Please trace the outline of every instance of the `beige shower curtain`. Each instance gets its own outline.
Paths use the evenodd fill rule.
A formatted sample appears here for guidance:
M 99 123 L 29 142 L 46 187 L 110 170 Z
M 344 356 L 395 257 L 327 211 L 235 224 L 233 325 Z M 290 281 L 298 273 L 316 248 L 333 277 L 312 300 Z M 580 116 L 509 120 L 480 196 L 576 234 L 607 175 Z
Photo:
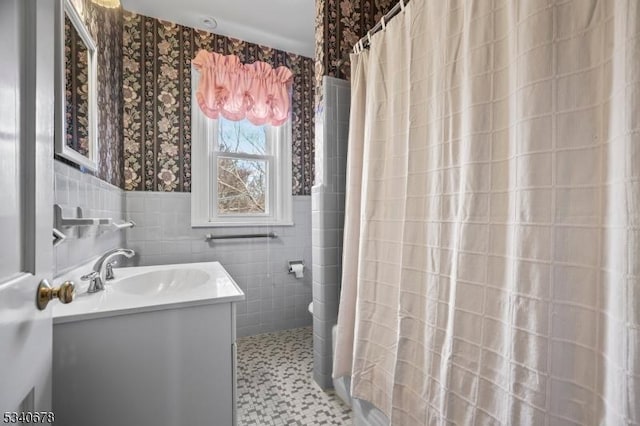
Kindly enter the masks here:
M 352 100 L 342 287 L 334 376 L 352 375 L 352 395 L 371 402 L 387 414 L 394 424 L 615 425 L 640 424 L 640 2 L 633 0 L 413 0 L 383 31 L 373 36 L 371 51 L 352 56 Z

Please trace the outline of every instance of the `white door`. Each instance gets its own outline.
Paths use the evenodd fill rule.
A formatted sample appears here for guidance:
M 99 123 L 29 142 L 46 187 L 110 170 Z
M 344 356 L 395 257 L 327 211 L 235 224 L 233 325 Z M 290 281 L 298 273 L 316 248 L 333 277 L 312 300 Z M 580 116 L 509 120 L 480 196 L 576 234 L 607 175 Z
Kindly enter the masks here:
M 36 308 L 36 293 L 39 282 L 44 279 L 52 280 L 52 225 L 54 94 L 54 0 L 0 0 L 0 425 L 5 423 L 4 412 L 51 410 L 51 372 L 52 334 L 51 307 L 41 311 Z

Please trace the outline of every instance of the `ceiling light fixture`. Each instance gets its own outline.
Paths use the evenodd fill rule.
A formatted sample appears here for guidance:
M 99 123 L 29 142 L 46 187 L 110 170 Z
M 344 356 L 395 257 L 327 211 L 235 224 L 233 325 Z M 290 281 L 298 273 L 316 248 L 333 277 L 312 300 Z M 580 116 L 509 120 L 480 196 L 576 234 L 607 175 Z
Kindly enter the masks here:
M 100 6 L 107 8 L 116 8 L 120 7 L 120 0 L 92 0 L 92 2 Z
M 202 19 L 202 22 L 204 26 L 205 27 L 212 30 L 216 28 L 217 26 L 218 25 L 216 20 L 212 17 L 206 17 Z

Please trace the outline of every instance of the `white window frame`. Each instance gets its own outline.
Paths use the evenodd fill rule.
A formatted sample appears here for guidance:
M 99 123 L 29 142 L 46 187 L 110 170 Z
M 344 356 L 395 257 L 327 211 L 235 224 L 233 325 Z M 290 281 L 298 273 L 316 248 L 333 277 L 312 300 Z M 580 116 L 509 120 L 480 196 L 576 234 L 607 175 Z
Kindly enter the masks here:
M 256 155 L 240 153 L 229 153 L 217 151 L 218 120 L 210 119 L 203 114 L 197 102 L 195 94 L 199 79 L 199 72 L 192 68 L 192 146 L 191 225 L 195 227 L 268 226 L 266 225 L 289 226 L 293 225 L 292 216 L 292 194 L 291 145 L 292 134 L 291 119 L 281 126 L 276 127 L 270 126 L 267 132 L 267 155 Z M 267 163 L 266 177 L 267 183 L 265 202 L 265 213 L 229 215 L 217 215 L 217 159 L 220 157 L 243 159 L 265 159 Z

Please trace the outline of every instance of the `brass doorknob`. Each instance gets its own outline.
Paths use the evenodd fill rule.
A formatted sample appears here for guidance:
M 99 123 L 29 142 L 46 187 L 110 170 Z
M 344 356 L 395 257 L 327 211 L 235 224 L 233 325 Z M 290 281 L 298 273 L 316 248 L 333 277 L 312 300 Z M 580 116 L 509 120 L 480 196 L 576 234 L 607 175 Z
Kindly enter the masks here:
M 60 302 L 66 304 L 72 302 L 75 296 L 75 287 L 72 281 L 65 281 L 60 287 L 53 288 L 46 279 L 43 279 L 38 286 L 36 299 L 38 310 L 44 310 L 50 301 L 55 298 L 58 298 Z

